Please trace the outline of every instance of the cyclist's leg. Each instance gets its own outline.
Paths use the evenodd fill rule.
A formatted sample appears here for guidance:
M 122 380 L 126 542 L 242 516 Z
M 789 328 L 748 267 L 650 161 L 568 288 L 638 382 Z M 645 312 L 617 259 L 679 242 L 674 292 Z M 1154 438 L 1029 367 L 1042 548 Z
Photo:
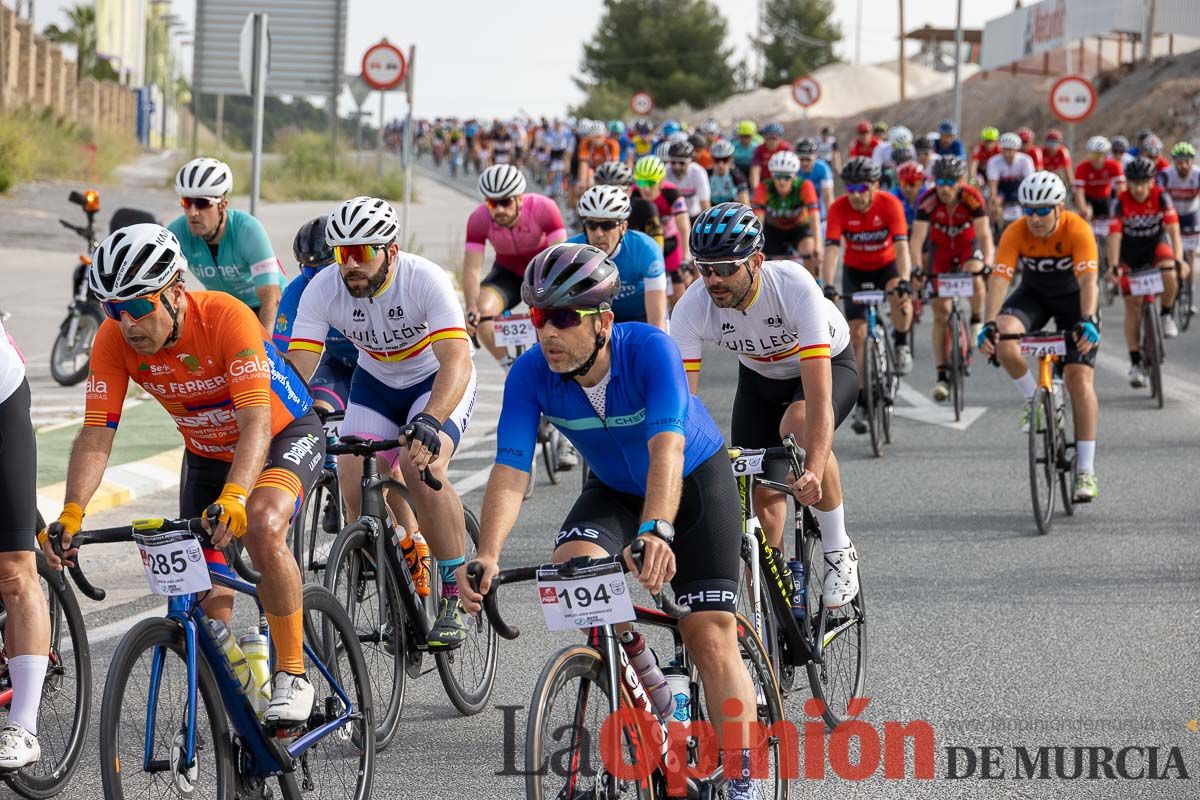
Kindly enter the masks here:
M 1098 348 L 1093 348 L 1085 354 L 1079 353 L 1071 331 L 1081 318 L 1078 292 L 1054 299 L 1054 314 L 1057 328 L 1065 333 L 1067 351 L 1064 360 L 1063 378 L 1071 399 L 1079 474 L 1095 475 L 1094 461 L 1098 421 L 1098 400 L 1094 388 L 1094 366 Z
M 1022 283 L 1006 300 L 996 320 L 998 333 L 1012 335 L 1040 329 L 1050 318 L 1050 313 L 1041 297 L 1030 290 L 1027 283 Z M 1025 358 L 1021 356 L 1019 342 L 1015 340 L 1001 340 L 996 343 L 997 357 L 1004 369 L 1013 380 L 1024 399 L 1029 402 L 1036 388 L 1036 381 Z
M 731 443 L 735 446 L 754 449 L 778 446 L 781 440 L 780 427 L 786 411 L 796 393 L 801 379 L 778 380 L 766 378 L 739 362 L 738 379 L 733 406 L 730 429 Z M 755 489 L 754 507 L 770 546 L 781 548 L 787 510 L 786 497 L 778 493 L 764 489 Z
M 1161 294 L 1161 312 L 1163 317 L 1167 317 L 1172 313 L 1178 294 L 1179 286 L 1175 266 L 1174 253 L 1170 245 L 1161 242 L 1154 252 L 1155 263 L 1161 274 L 1163 283 L 1163 290 Z
M 386 386 L 364 370 L 356 369 L 351 385 L 349 401 L 341 429 L 343 436 L 353 435 L 372 440 L 396 439 L 401 426 L 396 420 L 407 418 L 393 407 L 395 402 L 410 403 L 413 396 Z M 361 512 L 361 481 L 364 461 L 358 456 L 347 455 L 338 457 L 339 484 L 349 519 L 357 518 Z M 403 499 L 389 497 L 388 503 L 397 524 L 410 532 L 418 531 L 418 524 L 412 510 Z M 387 463 L 395 462 L 394 455 Z M 381 454 L 381 459 L 388 454 Z
M 860 389 L 863 372 L 863 357 L 864 343 L 867 333 L 866 324 L 867 306 L 853 302 L 852 295 L 862 289 L 864 283 L 868 283 L 876 288 L 883 289 L 882 285 L 875 284 L 875 274 L 871 272 L 863 272 L 847 267 L 843 269 L 842 286 L 843 313 L 849 324 L 852 344 L 860 374 Z
M 309 388 L 314 400 L 314 405 L 319 405 L 328 411 L 345 411 L 349 397 L 349 391 L 355 364 L 348 365 L 329 357 L 328 352 L 309 381 Z
M 481 282 L 477 305 L 481 317 L 496 317 L 520 303 L 520 289 L 522 278 L 514 273 L 495 264 L 491 271 Z M 478 324 L 477 335 L 480 342 L 493 356 L 499 362 L 504 363 L 508 357 L 506 348 L 495 346 L 493 325 L 491 321 L 482 322 Z
M 891 319 L 895 344 L 899 346 L 906 345 L 913 318 L 911 295 L 888 294 L 888 301 L 891 311 Z M 895 289 L 900 280 L 896 263 L 892 262 L 879 272 L 879 277 L 887 291 Z
M 229 468 L 229 463 L 200 456 L 187 451 L 184 456 L 186 477 L 180 484 L 179 515 L 183 518 L 196 518 L 201 516 L 207 507 L 220 496 Z M 229 625 L 231 620 L 234 592 L 227 588 L 215 585 L 201 603 L 207 615 Z M 205 550 L 205 556 L 210 562 L 225 563 L 223 553 L 213 550 Z
M 1127 263 L 1121 263 L 1119 270 L 1118 288 L 1121 295 L 1125 310 L 1123 329 L 1126 344 L 1132 366 L 1141 365 L 1140 338 L 1139 334 L 1140 322 L 1140 312 L 1145 298 L 1139 296 L 1135 296 L 1130 293 L 1129 277 L 1130 267 Z
M 932 339 L 937 379 L 939 381 L 948 379 L 949 364 L 946 357 L 946 330 L 952 305 L 951 299 L 947 298 L 934 297 L 929 301 L 933 312 Z

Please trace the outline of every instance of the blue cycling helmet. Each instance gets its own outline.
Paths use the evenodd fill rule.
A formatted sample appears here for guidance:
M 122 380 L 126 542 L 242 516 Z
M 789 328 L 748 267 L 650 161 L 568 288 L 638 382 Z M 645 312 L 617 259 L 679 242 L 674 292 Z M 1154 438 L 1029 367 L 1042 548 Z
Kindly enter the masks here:
M 775 136 L 780 137 L 784 135 L 784 128 L 779 122 L 770 122 L 762 127 L 760 131 L 763 136 Z
M 725 202 L 712 207 L 702 212 L 693 222 L 689 238 L 689 244 L 692 256 L 704 260 L 743 259 L 762 249 L 764 242 L 763 225 L 750 207 L 736 202 Z
M 680 131 L 681 129 L 679 123 L 673 120 L 667 120 L 662 127 L 662 132 L 664 136 L 669 136 Z
M 957 127 L 953 120 L 945 119 L 940 122 L 937 127 L 937 133 L 945 135 L 957 135 L 958 132 Z
M 610 133 L 615 136 L 619 136 L 624 134 L 626 129 L 624 122 L 617 119 L 608 121 L 608 129 Z

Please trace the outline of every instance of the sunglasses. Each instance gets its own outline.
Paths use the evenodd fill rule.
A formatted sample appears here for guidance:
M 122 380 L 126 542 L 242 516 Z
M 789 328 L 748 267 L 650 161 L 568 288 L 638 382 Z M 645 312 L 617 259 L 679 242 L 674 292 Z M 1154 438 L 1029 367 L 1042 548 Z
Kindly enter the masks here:
M 778 181 L 790 181 L 795 179 L 795 175 L 791 174 L 781 173 L 772 173 L 771 176 L 772 179 Z
M 586 229 L 590 231 L 602 230 L 607 232 L 616 229 L 622 222 L 615 220 L 584 220 L 583 224 Z
M 155 311 L 158 305 L 158 298 L 166 288 L 153 294 L 124 301 L 108 301 L 100 303 L 104 312 L 108 318 L 120 322 L 122 315 L 126 314 L 134 321 L 139 321 L 145 318 Z
M 511 198 L 499 199 L 487 199 L 486 204 L 489 209 L 508 208 L 514 204 L 515 198 L 509 197 Z
M 846 184 L 845 188 L 847 193 L 853 194 L 864 193 L 870 190 L 870 184 L 864 183 L 859 183 L 857 184 Z
M 581 324 L 584 317 L 602 313 L 603 309 L 552 308 L 550 309 L 530 308 L 530 315 L 531 321 L 535 328 L 540 330 L 548 323 L 561 330 L 575 327 Z
M 742 259 L 734 261 L 722 261 L 708 262 L 696 260 L 694 263 L 699 273 L 704 277 L 708 277 L 714 274 L 722 278 L 726 278 L 735 274 L 748 259 Z
M 635 183 L 640 188 L 649 189 L 659 186 L 659 181 L 641 180 L 636 180 Z
M 713 160 L 715 164 L 726 164 L 732 162 L 732 157 L 725 157 L 723 158 L 714 158 Z
M 193 208 L 203 211 L 208 209 L 219 203 L 219 200 L 201 197 L 197 198 L 181 197 L 179 201 L 182 208 L 189 210 Z
M 688 160 L 669 160 L 668 163 L 673 166 L 680 167 L 685 167 L 691 162 Z
M 345 265 L 351 260 L 359 264 L 368 263 L 384 250 L 371 245 L 362 244 L 358 245 L 332 246 L 335 263 L 339 265 Z
M 1051 206 L 1032 208 L 1028 207 L 1023 207 L 1023 212 L 1025 216 L 1033 216 L 1044 217 L 1048 216 L 1055 211 L 1055 207 Z
M 957 184 L 958 179 L 936 179 L 935 182 L 937 186 L 949 187 L 953 186 Z

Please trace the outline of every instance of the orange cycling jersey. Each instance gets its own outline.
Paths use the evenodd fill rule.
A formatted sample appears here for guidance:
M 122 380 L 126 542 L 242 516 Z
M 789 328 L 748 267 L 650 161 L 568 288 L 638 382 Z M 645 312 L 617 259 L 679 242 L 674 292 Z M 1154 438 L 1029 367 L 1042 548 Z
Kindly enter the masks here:
M 609 137 L 598 141 L 591 138 L 584 138 L 580 143 L 578 149 L 578 161 L 588 163 L 594 168 L 607 161 L 619 161 L 620 149 L 619 143 L 614 139 Z
M 1011 281 L 1017 269 L 1023 271 L 1023 284 L 1047 296 L 1065 295 L 1078 291 L 1078 275 L 1097 272 L 1098 253 L 1094 235 L 1088 222 L 1074 212 L 1063 210 L 1055 230 L 1046 239 L 1029 232 L 1026 216 L 1008 225 L 1001 238 L 996 252 L 994 273 L 1003 279 Z
M 131 377 L 151 395 L 172 415 L 189 451 L 201 456 L 231 463 L 238 438 L 236 410 L 262 406 L 271 408 L 271 432 L 273 436 L 309 411 L 312 402 L 306 386 L 267 337 L 252 309 L 230 294 L 189 291 L 180 341 L 152 355 L 139 354 L 125 342 L 117 322 L 105 319 L 97 334 L 91 355 L 90 372 L 86 387 L 85 426 L 117 428 Z

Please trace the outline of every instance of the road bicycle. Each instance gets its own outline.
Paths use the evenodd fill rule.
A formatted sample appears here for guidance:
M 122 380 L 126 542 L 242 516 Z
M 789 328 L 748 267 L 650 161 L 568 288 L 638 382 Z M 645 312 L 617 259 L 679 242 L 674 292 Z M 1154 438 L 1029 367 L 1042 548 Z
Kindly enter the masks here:
M 1184 237 L 1185 245 L 1184 260 L 1176 263 L 1177 280 L 1179 288 L 1173 314 L 1180 331 L 1186 331 L 1190 325 L 1195 301 L 1194 288 L 1195 262 L 1195 242 L 1200 236 L 1192 235 Z M 1185 262 L 1191 265 L 1187 278 L 1183 278 L 1183 268 Z
M 784 437 L 782 446 L 762 449 L 730 448 L 729 453 L 738 487 L 743 521 L 742 559 L 744 567 L 739 587 L 739 609 L 747 617 L 767 649 L 784 698 L 802 689 L 796 682 L 796 669 L 805 668 L 811 695 L 822 703 L 822 716 L 830 729 L 859 714 L 865 689 L 866 645 L 866 612 L 862 583 L 855 599 L 838 609 L 825 608 L 822 597 L 825 563 L 819 525 L 810 507 L 796 504 L 791 554 L 770 546 L 754 510 L 754 491 L 762 487 L 791 497 L 790 485 L 764 476 L 774 466 L 802 475 L 805 453 L 791 434 Z M 806 584 L 796 587 L 789 562 L 797 559 L 803 566 Z
M 866 321 L 867 333 L 864 343 L 863 365 L 864 369 L 863 381 L 866 417 L 872 450 L 876 458 L 883 455 L 883 445 L 891 443 L 895 401 L 898 393 L 900 379 L 896 371 L 895 352 L 878 309 L 888 294 L 898 294 L 897 290 L 875 289 L 872 283 L 863 283 L 862 290 L 852 293 L 850 301 L 867 307 Z
M 1152 399 L 1160 410 L 1164 405 L 1164 398 L 1162 380 L 1162 363 L 1166 357 L 1159 295 L 1163 289 L 1162 272 L 1156 267 L 1131 272 L 1127 275 L 1130 295 L 1143 298 L 1139 311 L 1138 331 L 1142 365 L 1148 375 Z
M 565 604 L 569 598 L 592 611 L 615 596 L 626 598 L 630 620 L 670 635 L 672 661 L 665 668 L 688 688 L 673 686 L 676 713 L 665 719 L 656 708 L 647 689 L 618 639 L 615 622 L 589 625 L 582 615 L 575 626 L 587 633 L 587 643 L 565 646 L 547 660 L 535 686 L 527 722 L 525 742 L 526 797 L 532 800 L 559 798 L 710 798 L 724 797 L 726 781 L 721 764 L 714 767 L 701 750 L 715 748 L 715 744 L 699 735 L 688 740 L 683 763 L 670 747 L 672 722 L 705 720 L 704 691 L 679 631 L 679 619 L 688 612 L 663 593 L 655 597 L 657 610 L 632 605 L 623 573 L 627 568 L 620 554 L 596 559 L 581 557 L 561 563 L 502 570 L 495 576 L 482 605 L 493 628 L 507 640 L 517 639 L 520 630 L 506 623 L 498 608 L 497 594 L 500 586 L 537 579 L 540 598 L 549 592 Z M 753 744 L 757 756 L 765 748 L 766 776 L 753 772 L 760 798 L 787 799 L 791 790 L 782 763 L 799 744 L 769 727 L 785 720 L 782 701 L 768 655 L 747 619 L 737 614 L 738 647 L 755 688 L 757 718 L 768 734 Z M 647 778 L 622 777 L 609 771 L 600 747 L 607 741 L 610 756 L 619 753 L 626 764 Z M 685 777 L 686 794 L 668 793 L 672 772 L 680 782 L 684 770 L 703 772 L 704 777 Z M 470 563 L 467 574 L 476 589 L 482 573 L 478 564 Z M 620 726 L 608 739 L 601 736 L 607 719 Z M 643 543 L 635 541 L 630 549 L 636 561 L 641 558 Z M 594 588 L 572 582 L 581 579 L 591 581 Z M 644 725 L 636 724 L 638 712 L 644 712 Z M 556 584 L 567 594 L 556 595 Z
M 304 645 L 307 677 L 317 694 L 308 721 L 291 727 L 266 727 L 260 720 L 252 700 L 219 643 L 199 600 L 213 584 L 256 599 L 258 632 L 270 636 L 253 581 L 257 576 L 233 559 L 237 575 L 224 564 L 207 560 L 201 548 L 211 546 L 203 518 L 138 520 L 125 526 L 81 532 L 72 539 L 72 548 L 97 543 L 137 542 L 153 593 L 167 596 L 167 616 L 141 620 L 123 637 L 112 658 L 102 700 L 99 738 L 101 775 L 106 798 L 159 797 L 271 798 L 274 778 L 285 800 L 314 797 L 363 800 L 370 797 L 375 765 L 373 706 L 366 663 L 347 614 L 325 588 L 310 584 L 303 587 Z M 89 582 L 78 561 L 68 569 L 78 588 L 91 599 L 102 602 L 106 593 Z M 56 551 L 61 554 L 61 527 L 54 524 L 49 532 Z M 221 514 L 216 504 L 205 512 L 213 519 Z
M 987 276 L 987 268 L 977 272 L 956 272 L 933 275 L 937 298 L 951 298 L 951 309 L 946 323 L 944 352 L 942 357 L 950 378 L 951 398 L 956 422 L 960 421 L 965 405 L 965 378 L 969 375 L 972 356 L 972 345 L 969 327 L 961 309 L 960 299 L 974 296 L 974 281 L 977 276 Z
M 1091 225 L 1097 247 L 1099 268 L 1098 273 L 1101 277 L 1100 283 L 1101 295 L 1101 306 L 1110 306 L 1120 294 L 1119 287 L 1114 275 L 1110 273 L 1107 258 L 1107 241 L 1109 222 L 1108 218 L 1092 218 Z
M 322 584 L 331 539 L 344 527 L 345 509 L 339 486 L 336 460 L 328 448 L 336 444 L 344 415 L 344 411 L 324 411 L 318 407 L 317 412 L 323 423 L 326 439 L 325 462 L 320 475 L 305 496 L 299 511 L 293 519 L 290 531 L 291 548 L 300 568 L 303 582 Z
M 427 640 L 437 614 L 436 603 L 441 591 L 437 561 L 431 556 L 429 596 L 422 598 L 416 589 L 411 572 L 399 548 L 384 498 L 384 488 L 408 501 L 407 489 L 379 470 L 377 453 L 408 445 L 400 440 L 367 441 L 358 437 L 343 437 L 329 452 L 363 458 L 361 515 L 340 532 L 330 550 L 324 578 L 326 588 L 344 605 L 365 655 L 377 709 L 375 716 L 377 742 L 381 748 L 388 745 L 398 729 L 408 678 L 415 679 L 428 672 L 423 661 L 431 653 L 446 693 L 454 706 L 464 715 L 474 715 L 486 706 L 495 681 L 497 635 L 481 618 L 466 618 L 467 638 L 459 648 L 430 650 Z M 466 559 L 473 559 L 480 527 L 473 513 L 464 507 Z M 433 489 L 440 490 L 441 482 L 426 471 L 422 479 Z

